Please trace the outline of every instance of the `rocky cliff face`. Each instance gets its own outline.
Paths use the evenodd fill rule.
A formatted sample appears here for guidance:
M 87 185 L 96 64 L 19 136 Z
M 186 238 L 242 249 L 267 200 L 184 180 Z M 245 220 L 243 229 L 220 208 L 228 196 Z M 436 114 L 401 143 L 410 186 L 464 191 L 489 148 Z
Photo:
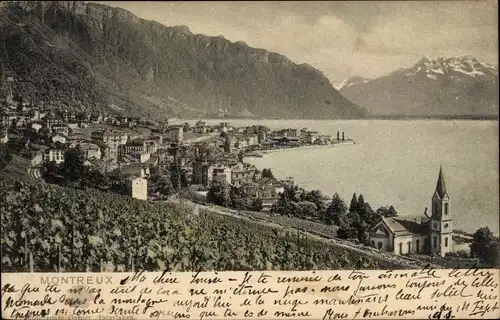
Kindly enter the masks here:
M 359 81 L 353 79 L 339 89 L 343 95 L 360 105 L 367 108 L 371 115 L 426 116 L 462 116 L 485 117 L 498 116 L 498 101 L 499 97 L 498 82 L 498 68 L 479 61 L 473 57 L 466 57 L 443 57 L 432 59 L 423 58 L 410 68 L 399 70 L 388 75 L 376 79 Z
M 306 64 L 297 65 L 282 55 L 264 50 L 251 48 L 243 42 L 233 43 L 223 38 L 192 34 L 186 26 L 166 27 L 156 22 L 143 20 L 125 10 L 92 3 L 74 2 L 36 2 L 20 1 L 4 4 L 0 9 L 0 32 L 2 69 L 4 74 L 15 78 L 14 88 L 18 93 L 47 100 L 58 98 L 100 108 L 112 104 L 117 111 L 155 115 L 206 116 L 224 113 L 228 116 L 248 115 L 273 118 L 356 118 L 365 116 L 365 111 L 339 94 L 322 73 Z

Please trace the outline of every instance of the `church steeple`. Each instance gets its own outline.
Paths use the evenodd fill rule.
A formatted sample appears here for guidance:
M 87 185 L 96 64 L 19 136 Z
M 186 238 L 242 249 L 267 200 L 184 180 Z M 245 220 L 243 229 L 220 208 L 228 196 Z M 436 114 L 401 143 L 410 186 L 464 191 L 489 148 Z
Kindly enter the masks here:
M 450 209 L 450 198 L 447 192 L 445 182 L 442 166 L 441 165 L 439 172 L 436 188 L 432 200 L 432 214 L 430 217 L 429 231 L 430 231 L 431 246 L 430 251 L 432 253 L 439 253 L 442 257 L 447 253 L 452 251 L 452 213 Z
M 442 200 L 446 194 L 447 194 L 445 181 L 443 173 L 442 166 L 440 166 L 440 169 L 437 182 L 436 189 L 435 191 Z

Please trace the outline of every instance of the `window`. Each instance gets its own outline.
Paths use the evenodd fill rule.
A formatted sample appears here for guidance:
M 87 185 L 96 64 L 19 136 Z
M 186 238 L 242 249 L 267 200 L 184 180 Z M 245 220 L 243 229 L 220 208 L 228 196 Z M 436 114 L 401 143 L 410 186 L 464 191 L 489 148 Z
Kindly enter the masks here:
M 403 247 L 402 243 L 399 243 L 399 254 L 402 254 L 402 247 Z
M 433 241 L 434 243 L 433 244 L 434 248 L 437 248 L 437 237 L 435 236 L 433 237 Z
M 448 247 L 448 237 L 445 237 L 445 247 Z
M 383 245 L 383 243 L 379 241 L 377 247 L 378 245 L 378 249 L 382 249 Z
M 416 252 L 417 254 L 420 253 L 420 240 L 416 240 Z
M 370 246 L 375 247 L 375 243 L 372 239 L 371 244 L 372 245 Z
M 444 226 L 445 231 L 448 227 L 448 224 L 446 223 Z
M 409 242 L 407 243 L 408 247 L 408 253 L 411 253 L 411 242 Z
M 445 215 L 448 215 L 448 203 L 445 203 L 444 207 Z

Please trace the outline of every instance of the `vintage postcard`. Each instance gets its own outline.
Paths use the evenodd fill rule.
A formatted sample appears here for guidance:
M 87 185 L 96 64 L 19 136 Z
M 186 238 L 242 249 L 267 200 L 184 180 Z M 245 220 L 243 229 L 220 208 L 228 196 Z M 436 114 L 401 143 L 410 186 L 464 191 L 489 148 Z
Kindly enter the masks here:
M 2 319 L 500 319 L 498 2 L 488 1 L 203 1 L 0 1 L 0 174 Z

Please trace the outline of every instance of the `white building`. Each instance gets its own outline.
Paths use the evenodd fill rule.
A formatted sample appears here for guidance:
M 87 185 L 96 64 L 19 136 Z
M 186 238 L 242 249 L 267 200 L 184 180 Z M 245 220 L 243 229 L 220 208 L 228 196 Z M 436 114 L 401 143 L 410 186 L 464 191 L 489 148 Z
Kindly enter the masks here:
M 128 184 L 130 195 L 133 198 L 141 200 L 147 200 L 148 196 L 147 179 L 140 177 L 132 177 L 128 179 Z

